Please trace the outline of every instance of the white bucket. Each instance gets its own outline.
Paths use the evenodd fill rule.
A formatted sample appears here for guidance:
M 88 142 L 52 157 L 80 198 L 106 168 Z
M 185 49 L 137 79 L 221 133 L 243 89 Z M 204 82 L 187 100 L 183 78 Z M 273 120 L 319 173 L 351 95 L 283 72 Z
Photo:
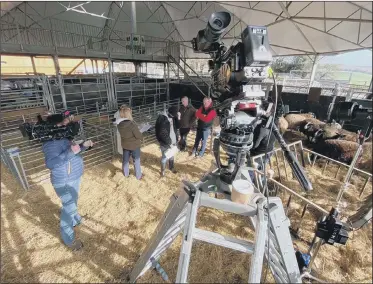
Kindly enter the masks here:
M 232 186 L 231 200 L 234 202 L 242 204 L 246 204 L 250 201 L 251 197 L 254 193 L 254 187 L 251 181 L 245 180 L 240 179 L 238 180 L 233 181 Z

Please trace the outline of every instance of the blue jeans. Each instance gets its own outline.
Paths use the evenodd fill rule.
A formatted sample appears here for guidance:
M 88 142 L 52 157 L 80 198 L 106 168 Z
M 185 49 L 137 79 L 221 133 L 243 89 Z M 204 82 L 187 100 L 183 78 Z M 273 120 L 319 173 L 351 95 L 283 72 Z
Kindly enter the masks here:
M 160 147 L 162 156 L 161 158 L 161 162 L 164 167 L 166 167 L 167 158 L 165 154 L 168 149 L 168 148 L 162 146 Z M 174 156 L 169 159 L 169 168 L 171 169 L 173 165 L 174 161 Z
M 141 151 L 140 153 L 140 148 L 135 149 L 137 150 L 129 150 L 123 149 L 123 160 L 122 169 L 125 176 L 128 177 L 129 175 L 129 162 L 131 155 L 134 163 L 134 165 L 135 175 L 137 179 L 140 179 L 142 175 L 141 167 L 140 162 L 140 157 Z
M 77 180 L 63 184 L 53 184 L 56 193 L 61 200 L 62 204 L 60 219 L 60 230 L 62 239 L 64 243 L 68 246 L 72 244 L 75 238 L 74 229 L 75 226 L 80 224 L 82 217 L 78 214 L 77 207 L 81 178 L 77 179 Z
M 206 149 L 207 141 L 211 131 L 210 127 L 209 129 L 197 129 L 197 131 L 194 145 L 193 149 L 192 154 L 196 154 L 200 142 L 202 139 L 202 146 L 198 156 L 202 157 L 203 156 Z

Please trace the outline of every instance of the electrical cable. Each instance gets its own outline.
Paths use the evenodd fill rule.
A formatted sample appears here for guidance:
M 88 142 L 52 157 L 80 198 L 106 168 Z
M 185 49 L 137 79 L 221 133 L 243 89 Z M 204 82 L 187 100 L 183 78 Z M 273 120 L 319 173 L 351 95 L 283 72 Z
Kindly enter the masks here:
M 272 134 L 273 128 L 275 121 L 275 117 L 277 109 L 278 94 L 277 85 L 273 72 L 271 69 L 269 69 L 270 73 L 271 73 L 274 85 L 275 93 L 275 99 L 273 117 L 271 124 L 271 126 L 265 151 L 263 167 L 264 175 L 264 183 L 263 187 L 264 187 L 263 193 L 265 192 L 267 200 L 267 214 L 268 218 L 267 229 L 267 266 L 265 275 L 264 279 L 264 283 L 266 283 L 266 280 L 269 268 L 270 260 L 269 261 L 270 253 L 269 255 L 270 247 L 270 223 L 269 202 L 269 193 L 267 180 L 266 165 L 268 161 L 267 160 L 268 150 L 271 139 L 270 139 Z

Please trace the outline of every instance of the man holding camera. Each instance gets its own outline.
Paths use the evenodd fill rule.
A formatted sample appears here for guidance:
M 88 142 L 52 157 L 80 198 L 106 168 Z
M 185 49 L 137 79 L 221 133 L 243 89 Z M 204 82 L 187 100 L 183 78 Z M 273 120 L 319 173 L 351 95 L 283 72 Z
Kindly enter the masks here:
M 82 218 L 78 212 L 77 206 L 81 179 L 84 168 L 82 156 L 79 154 L 93 145 L 91 139 L 79 145 L 75 144 L 67 138 L 57 140 L 50 140 L 43 143 L 42 148 L 45 158 L 46 167 L 51 170 L 51 181 L 56 193 L 61 200 L 62 204 L 60 219 L 60 230 L 62 239 L 65 245 L 74 251 L 79 250 L 83 247 L 83 243 L 79 240 L 75 239 L 74 227 L 80 225 Z M 53 123 L 57 126 L 65 126 L 74 121 L 74 119 L 67 110 L 63 115 L 53 115 L 49 117 L 48 121 Z

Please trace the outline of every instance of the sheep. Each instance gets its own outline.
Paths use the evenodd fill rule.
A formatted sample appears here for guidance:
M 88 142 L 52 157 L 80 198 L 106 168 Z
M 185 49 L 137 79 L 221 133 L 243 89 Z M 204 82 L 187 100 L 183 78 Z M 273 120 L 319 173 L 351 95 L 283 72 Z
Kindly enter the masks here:
M 307 119 L 301 123 L 299 127 L 299 131 L 307 136 L 308 140 L 312 142 L 317 143 L 320 139 L 325 140 L 334 139 L 338 139 L 353 142 L 357 142 L 357 134 L 343 129 L 339 129 L 338 124 L 333 123 L 319 124 L 315 124 L 311 122 Z
M 360 145 L 356 142 L 347 141 L 343 140 L 332 139 L 328 140 L 321 140 L 317 143 L 308 144 L 307 147 L 312 149 L 315 152 L 325 156 L 344 163 L 349 164 L 351 163 L 356 152 L 359 146 Z M 363 150 L 360 154 L 360 159 L 362 155 Z
M 288 123 L 288 129 L 297 130 L 300 124 L 307 119 L 314 119 L 314 114 L 310 113 L 306 113 L 302 114 L 289 114 L 285 116 L 285 118 Z
M 289 125 L 287 121 L 284 117 L 280 117 L 278 121 L 278 127 L 280 131 L 281 135 L 282 134 L 288 129 L 288 125 Z

